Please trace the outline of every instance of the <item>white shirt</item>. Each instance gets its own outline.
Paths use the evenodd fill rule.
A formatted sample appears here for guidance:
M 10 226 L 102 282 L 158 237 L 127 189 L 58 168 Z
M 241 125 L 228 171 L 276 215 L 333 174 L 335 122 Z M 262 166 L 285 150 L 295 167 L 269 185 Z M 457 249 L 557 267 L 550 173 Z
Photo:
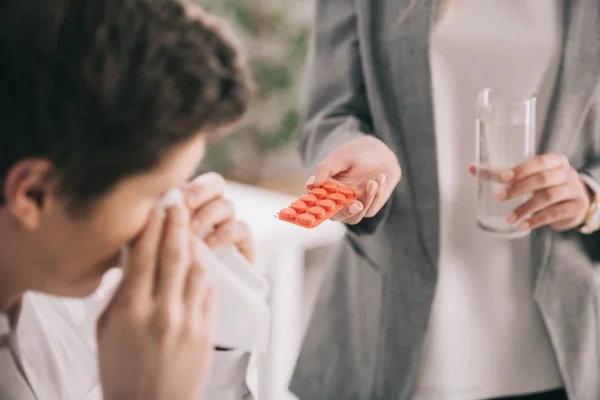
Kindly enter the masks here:
M 24 372 L 18 345 L 16 332 L 11 328 L 9 318 L 5 313 L 0 313 L 0 399 L 5 400 L 37 400 L 28 381 Z
M 103 400 L 98 371 L 95 329 L 96 321 L 120 280 L 121 271 L 115 269 L 107 274 L 102 285 L 94 295 L 86 299 L 67 299 L 29 292 L 23 298 L 17 333 L 19 343 L 20 357 L 16 359 L 7 352 L 5 357 L 0 345 L 0 375 L 7 373 L 14 377 L 20 377 L 19 382 L 7 383 L 0 378 L 0 394 L 7 389 L 20 394 L 26 390 L 33 400 L 33 393 L 38 395 L 39 400 Z M 249 353 L 236 351 L 216 351 L 213 355 L 211 372 L 201 399 L 236 400 L 250 400 L 255 397 L 249 387 L 249 375 L 253 374 L 255 366 Z M 25 375 L 16 368 L 19 358 L 24 368 Z M 30 399 L 16 396 L 6 398 L 10 400 Z M 2 326 L 2 314 L 0 314 L 0 334 Z M 24 386 L 29 382 L 32 390 Z
M 415 399 L 472 400 L 535 392 L 562 387 L 562 382 L 547 332 L 533 298 L 534 281 L 529 239 L 506 240 L 490 237 L 476 227 L 476 181 L 467 172 L 468 165 L 475 160 L 475 125 L 477 92 L 489 87 L 538 97 L 538 131 L 542 128 L 555 80 L 562 41 L 562 0 L 454 0 L 442 5 L 442 12 L 430 35 L 430 55 L 433 87 L 441 213 L 439 275 Z

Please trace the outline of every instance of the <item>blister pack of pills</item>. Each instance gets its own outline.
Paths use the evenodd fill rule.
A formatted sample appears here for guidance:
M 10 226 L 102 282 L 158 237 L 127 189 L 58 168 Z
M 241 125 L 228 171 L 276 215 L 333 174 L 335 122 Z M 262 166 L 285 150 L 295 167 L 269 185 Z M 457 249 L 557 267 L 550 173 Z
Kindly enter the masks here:
M 280 211 L 276 216 L 282 221 L 294 224 L 309 229 L 314 228 L 330 218 L 358 197 L 357 192 L 352 188 L 329 181 L 318 187 L 314 188 L 308 193 L 300 197 L 299 199 Z

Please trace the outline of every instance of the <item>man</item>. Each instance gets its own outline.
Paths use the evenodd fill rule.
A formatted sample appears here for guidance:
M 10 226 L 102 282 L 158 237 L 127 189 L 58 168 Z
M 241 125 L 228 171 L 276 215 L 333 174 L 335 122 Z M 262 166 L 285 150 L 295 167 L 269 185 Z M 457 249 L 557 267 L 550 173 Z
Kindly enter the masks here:
M 182 5 L 170 0 L 4 0 L 0 4 L 0 235 L 0 398 L 26 400 L 44 396 L 33 391 L 22 366 L 15 334 L 23 295 L 30 290 L 63 297 L 84 297 L 95 291 L 106 271 L 117 263 L 122 246 L 132 245 L 122 282 L 99 324 L 98 339 L 102 390 L 105 399 L 195 399 L 202 388 L 210 356 L 210 319 L 211 289 L 198 260 L 193 257 L 189 247 L 191 233 L 181 207 L 171 207 L 165 212 L 154 211 L 154 204 L 170 187 L 181 186 L 192 176 L 203 154 L 206 134 L 215 132 L 238 119 L 245 112 L 250 92 L 249 77 L 236 52 L 215 21 L 200 12 L 192 14 Z M 198 201 L 198 190 L 188 189 L 188 206 L 194 209 Z
M 116 268 L 105 275 L 100 286 L 93 295 L 84 299 L 57 297 L 40 293 L 27 293 L 22 300 L 17 333 L 21 361 L 30 385 L 35 393 L 43 393 L 43 400 L 102 400 L 102 393 L 98 373 L 97 341 L 95 332 L 98 317 L 109 302 L 122 276 L 122 269 Z M 224 196 L 225 182 L 219 174 L 205 173 L 183 187 L 188 199 L 194 198 L 193 206 L 188 200 L 188 207 L 194 210 L 193 229 L 195 235 L 205 238 L 205 242 L 215 249 L 214 258 L 225 253 L 232 257 L 232 244 L 248 262 L 220 258 L 221 263 L 232 262 L 238 265 L 220 265 L 219 268 L 250 268 L 253 257 L 253 242 L 247 226 L 234 218 L 234 207 Z M 230 348 L 215 347 L 211 356 L 212 361 L 203 393 L 197 399 L 239 400 L 251 399 L 256 392 L 255 369 L 255 352 L 259 351 L 258 347 L 249 349 L 241 343 L 235 344 L 230 342 Z M 213 343 L 220 343 L 219 329 L 233 329 L 249 326 L 258 337 L 264 331 L 256 314 L 246 307 L 218 308 L 218 297 L 214 299 Z M 232 296 L 228 304 L 235 304 L 236 294 L 214 281 L 215 291 L 221 291 L 220 296 Z M 210 277 L 211 260 L 202 258 L 203 265 Z M 219 327 L 219 319 L 226 322 L 228 328 Z M 265 297 L 255 291 L 256 296 Z M 243 316 L 240 312 L 249 312 Z M 196 370 L 200 366 L 191 366 Z M 244 329 L 246 334 L 251 332 Z

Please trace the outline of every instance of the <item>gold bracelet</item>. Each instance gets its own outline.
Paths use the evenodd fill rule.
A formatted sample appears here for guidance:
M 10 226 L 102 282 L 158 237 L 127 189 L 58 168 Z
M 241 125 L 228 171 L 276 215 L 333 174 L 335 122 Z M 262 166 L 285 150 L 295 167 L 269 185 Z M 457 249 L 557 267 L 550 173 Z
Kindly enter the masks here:
M 599 205 L 598 201 L 598 197 L 588 185 L 585 181 L 581 180 L 584 185 L 588 195 L 590 203 L 583 223 L 580 225 L 579 230 L 583 233 L 587 233 L 585 228 L 592 222 L 592 219 Z

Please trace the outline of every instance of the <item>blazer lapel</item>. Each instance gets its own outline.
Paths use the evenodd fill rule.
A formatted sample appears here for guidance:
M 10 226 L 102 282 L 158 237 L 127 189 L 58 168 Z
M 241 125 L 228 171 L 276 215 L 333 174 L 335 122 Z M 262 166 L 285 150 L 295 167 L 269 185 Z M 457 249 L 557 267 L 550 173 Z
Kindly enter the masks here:
M 600 81 L 600 2 L 596 0 L 565 0 L 565 29 L 563 55 L 561 65 L 542 140 L 539 153 L 562 153 L 568 156 L 571 162 L 577 167 L 582 167 L 586 162 L 585 158 L 586 152 L 582 147 L 588 143 L 583 124 L 590 107 L 594 93 Z M 553 234 L 536 234 L 534 246 L 538 258 L 535 264 L 542 271 L 547 264 L 552 243 Z
M 582 124 L 585 116 L 589 110 L 590 101 L 599 81 L 600 73 L 600 2 L 596 0 L 565 0 L 565 36 L 562 63 L 554 93 L 553 100 L 548 113 L 548 119 L 540 151 L 544 153 L 551 152 L 560 152 L 572 157 L 576 156 L 575 152 L 581 153 L 577 147 L 582 145 L 579 135 L 583 133 Z M 574 159 L 570 161 L 583 162 L 583 160 Z
M 437 267 L 439 244 L 439 210 L 437 164 L 431 81 L 428 52 L 430 27 L 438 0 L 411 0 L 395 27 L 394 38 L 392 42 L 396 56 L 391 58 L 392 70 L 397 72 L 392 81 L 398 108 L 401 112 L 397 122 L 402 128 L 403 133 L 400 139 L 400 154 L 406 161 L 404 175 L 409 181 L 414 194 L 413 200 L 419 222 L 420 232 L 426 253 L 433 268 Z

